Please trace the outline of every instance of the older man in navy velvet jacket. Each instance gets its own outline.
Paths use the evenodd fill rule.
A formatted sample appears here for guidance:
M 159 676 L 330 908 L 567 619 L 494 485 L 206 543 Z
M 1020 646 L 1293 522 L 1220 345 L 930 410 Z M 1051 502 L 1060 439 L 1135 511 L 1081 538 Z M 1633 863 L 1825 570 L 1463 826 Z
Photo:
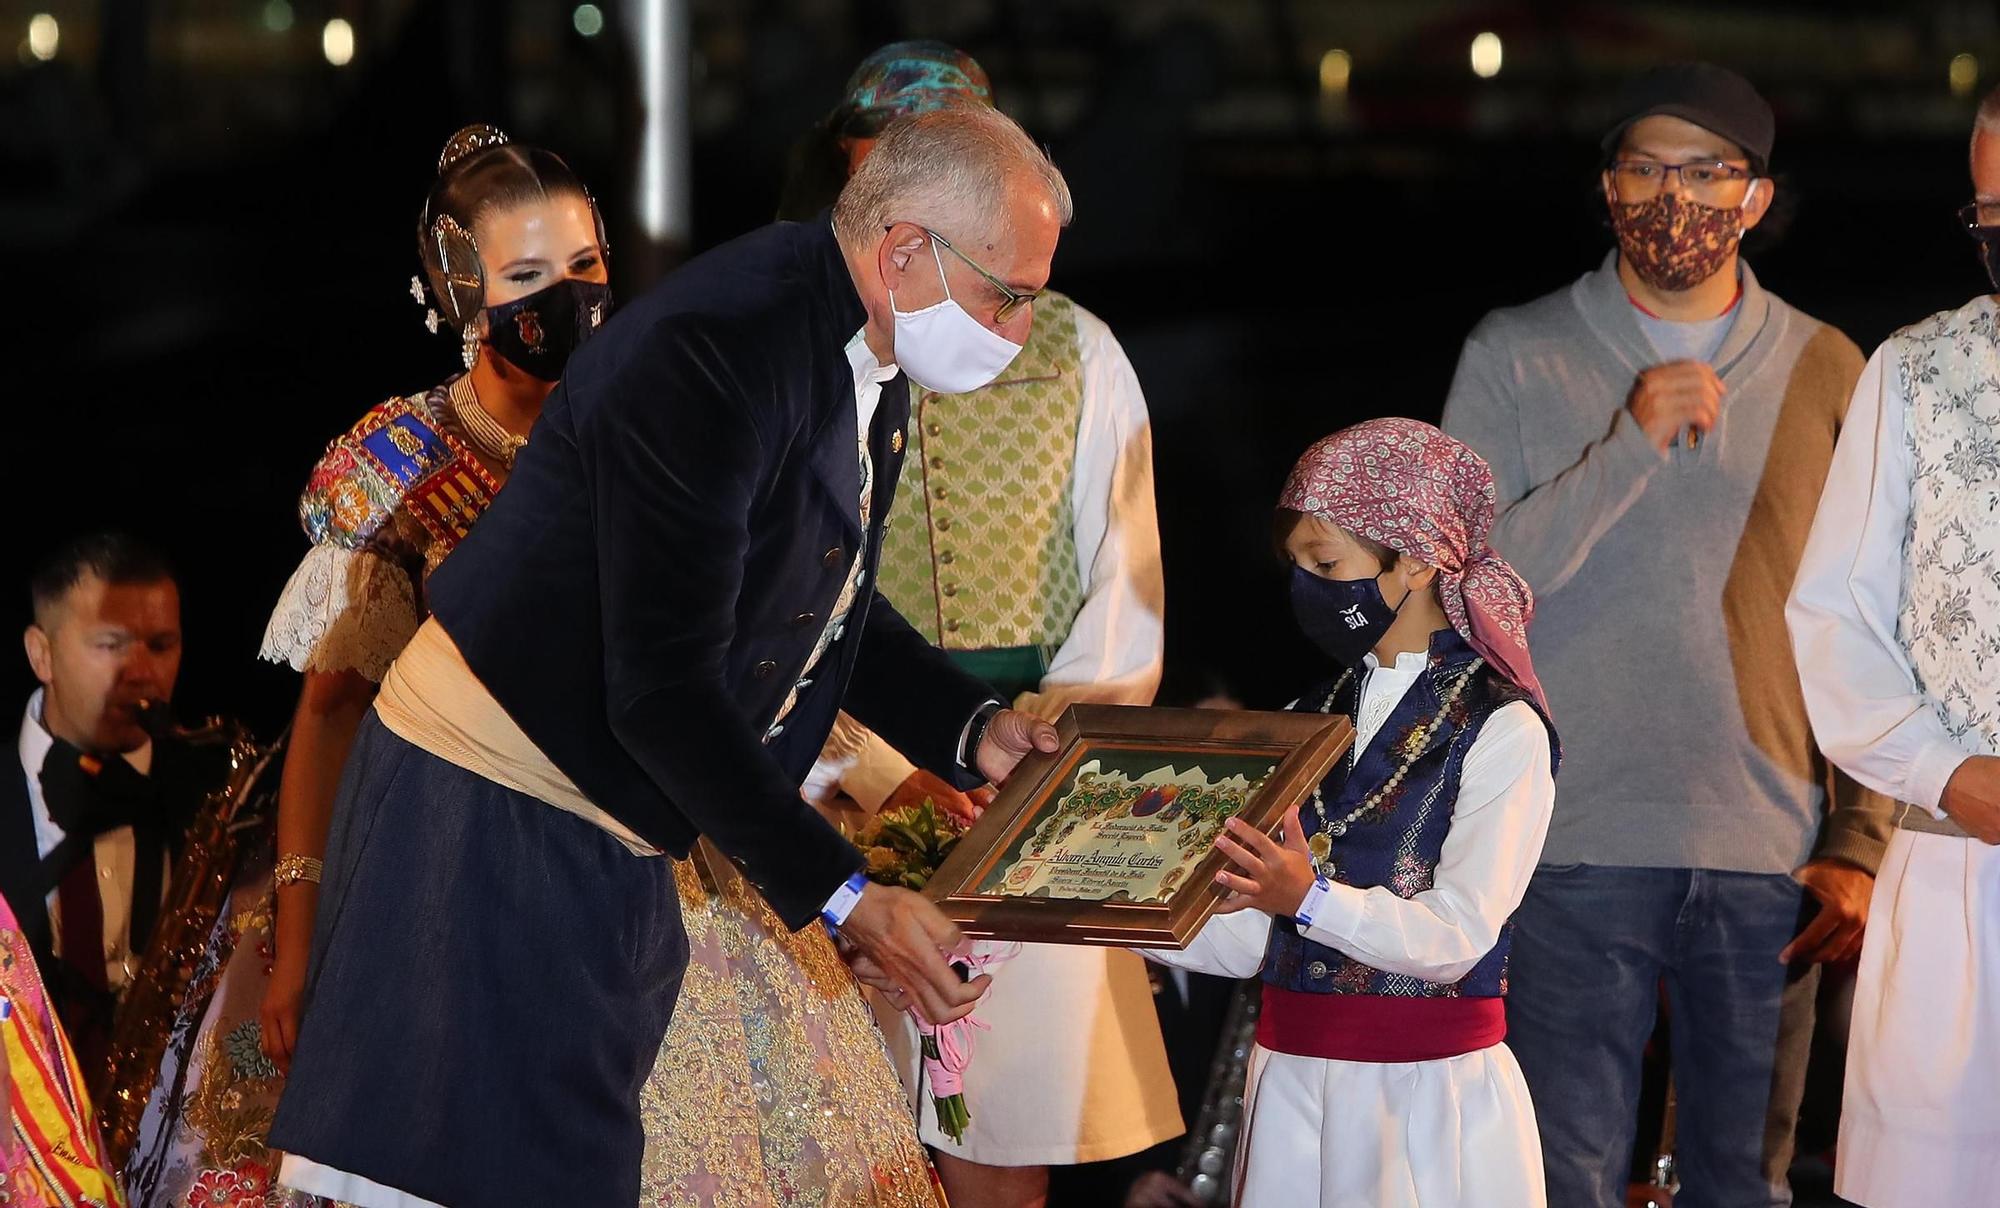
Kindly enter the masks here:
M 390 671 L 354 746 L 335 811 L 301 1034 L 272 1137 L 290 1185 L 362 1205 L 633 1205 L 642 1143 L 636 1098 L 665 1033 L 687 954 L 668 854 L 705 835 L 733 859 L 791 927 L 830 922 L 858 952 L 856 969 L 937 1020 L 968 1012 L 987 979 L 962 984 L 945 959 L 964 939 L 922 896 L 860 880 L 858 852 L 802 802 L 797 788 L 841 706 L 957 785 L 1004 779 L 1030 748 L 1055 749 L 1054 730 L 1009 709 L 930 646 L 874 591 L 873 568 L 906 443 L 907 373 L 937 390 L 973 389 L 997 375 L 1025 339 L 1071 201 L 1059 172 L 1012 121 L 988 109 L 925 114 L 889 131 L 826 221 L 768 227 L 701 257 L 617 316 L 572 359 L 502 494 L 428 585 L 433 615 Z

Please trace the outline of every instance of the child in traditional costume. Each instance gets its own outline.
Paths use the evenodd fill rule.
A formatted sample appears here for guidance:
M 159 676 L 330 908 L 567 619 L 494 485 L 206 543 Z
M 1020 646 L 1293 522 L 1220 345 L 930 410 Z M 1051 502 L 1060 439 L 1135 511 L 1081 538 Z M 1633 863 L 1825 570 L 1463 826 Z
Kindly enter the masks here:
M 1544 1179 L 1533 1108 L 1519 1068 L 1503 1041 L 1510 921 L 1538 860 L 1553 805 L 1557 745 L 1526 645 L 1533 598 L 1523 580 L 1486 546 L 1496 498 L 1489 468 L 1473 451 L 1429 425 L 1396 418 L 1360 424 L 1317 442 L 1295 466 L 1279 503 L 1278 533 L 1293 570 L 1291 597 L 1301 629 L 1347 670 L 1305 694 L 1292 708 L 1349 716 L 1357 739 L 1340 766 L 1286 819 L 1277 841 L 1232 818 L 1216 845 L 1238 867 L 1216 878 L 1230 896 L 1185 951 L 1146 953 L 1163 964 L 1264 982 L 1258 1037 L 1249 1072 L 1234 1202 L 1249 1208 L 1290 1208 L 1303 1204 L 1408 1208 L 1543 1206 Z

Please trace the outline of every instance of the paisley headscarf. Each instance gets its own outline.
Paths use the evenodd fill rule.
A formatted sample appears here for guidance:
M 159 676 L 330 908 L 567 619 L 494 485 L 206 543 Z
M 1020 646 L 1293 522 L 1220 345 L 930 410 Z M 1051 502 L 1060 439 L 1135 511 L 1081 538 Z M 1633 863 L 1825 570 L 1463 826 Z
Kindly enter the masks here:
M 1546 716 L 1548 704 L 1529 655 L 1528 632 L 1534 609 L 1533 594 L 1522 577 L 1487 545 L 1497 506 L 1493 476 L 1487 463 L 1467 446 L 1426 423 L 1398 418 L 1369 421 L 1343 430 L 1314 443 L 1294 466 L 1279 500 L 1280 507 L 1313 516 L 1437 568 L 1436 590 L 1452 626 L 1494 669 L 1531 696 Z
M 852 137 L 873 137 L 892 120 L 957 104 L 969 104 L 990 107 L 993 103 L 990 81 L 978 63 L 962 51 L 940 41 L 904 41 L 883 46 L 865 59 L 846 82 L 841 106 L 835 113 L 840 133 Z

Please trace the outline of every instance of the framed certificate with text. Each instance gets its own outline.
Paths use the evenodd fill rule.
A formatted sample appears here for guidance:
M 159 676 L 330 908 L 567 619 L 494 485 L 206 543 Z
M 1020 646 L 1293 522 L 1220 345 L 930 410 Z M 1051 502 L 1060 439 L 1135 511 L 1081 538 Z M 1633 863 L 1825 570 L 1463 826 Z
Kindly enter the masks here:
M 1155 708 L 1078 704 L 1066 710 L 1056 724 L 1063 744 L 1056 754 L 1030 753 L 923 890 L 968 936 L 1020 941 L 1176 948 L 1185 946 L 1222 900 L 1212 878 L 1229 863 L 1213 844 L 1230 816 L 1269 832 L 1290 806 L 1303 800 L 1346 752 L 1354 739 L 1348 719 L 1317 714 Z

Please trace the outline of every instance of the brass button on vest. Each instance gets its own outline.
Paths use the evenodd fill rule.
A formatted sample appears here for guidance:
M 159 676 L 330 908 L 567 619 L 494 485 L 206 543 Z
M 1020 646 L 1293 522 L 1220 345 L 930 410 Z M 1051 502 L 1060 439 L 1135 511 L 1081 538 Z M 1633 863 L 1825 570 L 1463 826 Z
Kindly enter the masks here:
M 816 613 L 809 611 L 805 611 L 796 615 L 792 620 L 793 625 L 800 627 L 808 626 L 817 620 Z
M 823 566 L 829 570 L 837 570 L 841 568 L 844 558 L 844 552 L 841 547 L 835 546 L 826 551 L 822 558 Z
M 1309 977 L 1316 980 L 1325 978 L 1329 972 L 1329 968 L 1324 962 L 1315 960 L 1308 964 L 1306 971 Z
M 754 678 L 763 679 L 770 677 L 777 670 L 777 663 L 772 660 L 763 660 L 756 664 L 753 671 Z

